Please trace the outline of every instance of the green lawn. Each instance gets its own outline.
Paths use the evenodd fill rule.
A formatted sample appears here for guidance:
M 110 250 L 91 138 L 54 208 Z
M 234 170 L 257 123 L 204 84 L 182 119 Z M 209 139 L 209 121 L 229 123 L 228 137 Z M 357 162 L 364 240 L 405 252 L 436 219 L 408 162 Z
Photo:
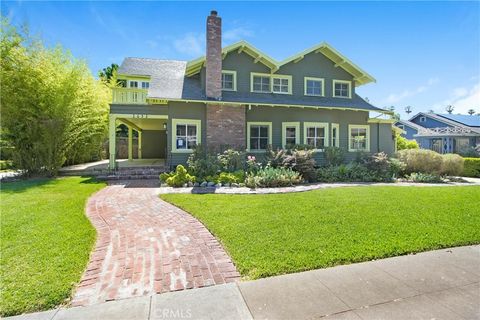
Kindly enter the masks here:
M 69 298 L 85 267 L 95 240 L 95 231 L 85 214 L 86 199 L 93 193 L 105 185 L 86 178 L 73 177 L 71 178 L 34 180 L 8 183 L 2 183 L 0 195 L 1 221 L 1 251 L 0 268 L 1 284 L 0 315 L 5 316 L 53 308 Z
M 233 259 L 240 273 L 245 277 L 251 279 L 385 257 L 446 247 L 480 243 L 480 187 L 419 187 L 371 186 L 328 189 L 300 193 L 261 195 L 216 195 L 168 194 L 161 197 L 191 213 L 205 224 L 210 231 L 219 238 Z

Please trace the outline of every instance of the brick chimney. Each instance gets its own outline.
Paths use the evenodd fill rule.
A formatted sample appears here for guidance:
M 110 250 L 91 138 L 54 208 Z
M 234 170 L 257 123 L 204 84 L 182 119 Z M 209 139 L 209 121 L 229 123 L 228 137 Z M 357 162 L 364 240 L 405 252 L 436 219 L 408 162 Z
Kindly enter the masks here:
M 221 26 L 221 18 L 217 16 L 217 11 L 211 11 L 210 15 L 207 18 L 206 43 L 206 94 L 207 98 L 220 101 L 222 92 L 221 89 L 222 56 Z

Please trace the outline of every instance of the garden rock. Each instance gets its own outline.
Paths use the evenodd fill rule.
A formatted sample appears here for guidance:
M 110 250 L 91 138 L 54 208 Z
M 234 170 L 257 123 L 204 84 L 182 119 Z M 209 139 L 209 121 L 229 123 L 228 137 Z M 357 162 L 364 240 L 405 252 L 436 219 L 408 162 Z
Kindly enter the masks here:
M 208 182 L 207 185 L 209 187 L 214 187 L 215 185 L 215 183 L 213 182 Z
M 205 181 L 201 183 L 200 186 L 201 187 L 207 187 L 208 183 Z

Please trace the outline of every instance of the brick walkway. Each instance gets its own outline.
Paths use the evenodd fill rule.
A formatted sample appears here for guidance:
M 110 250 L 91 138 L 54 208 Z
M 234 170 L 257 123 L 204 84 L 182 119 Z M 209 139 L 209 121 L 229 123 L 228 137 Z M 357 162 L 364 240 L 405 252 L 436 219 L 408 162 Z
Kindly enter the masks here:
M 99 302 L 207 286 L 235 281 L 239 279 L 239 274 L 231 260 L 215 237 L 197 220 L 185 212 L 159 199 L 154 188 L 143 187 L 132 181 L 126 186 L 122 184 L 108 186 L 91 197 L 87 205 L 87 215 L 97 230 L 97 241 L 86 270 L 78 286 L 72 302 L 73 306 L 94 304 Z

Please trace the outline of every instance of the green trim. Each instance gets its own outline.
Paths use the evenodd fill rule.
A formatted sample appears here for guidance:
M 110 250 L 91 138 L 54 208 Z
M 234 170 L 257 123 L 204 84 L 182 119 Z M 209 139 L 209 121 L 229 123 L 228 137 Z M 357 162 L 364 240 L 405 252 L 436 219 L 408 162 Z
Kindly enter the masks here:
M 367 122 L 370 123 L 382 123 L 389 124 L 393 124 L 397 121 L 394 119 L 383 119 L 369 118 Z
M 351 152 L 370 152 L 370 126 L 368 125 L 353 125 L 349 124 L 348 127 L 348 151 Z M 351 148 L 352 137 L 351 130 L 354 129 L 366 129 L 366 149 L 355 149 Z
M 136 80 L 140 81 L 149 80 L 151 79 L 151 76 L 147 75 L 143 75 L 127 74 L 117 74 L 117 79 L 120 80 Z
M 197 125 L 196 134 L 197 145 L 202 143 L 201 142 L 201 120 L 195 119 L 184 119 L 172 118 L 171 125 L 172 127 L 170 131 L 171 132 L 172 140 L 172 153 L 191 153 L 195 150 L 191 149 L 177 149 L 176 144 L 177 137 L 177 133 L 176 126 L 180 124 L 181 125 Z
M 300 144 L 300 122 L 282 122 L 282 147 L 285 148 L 286 148 L 286 129 L 294 127 L 296 131 L 295 134 L 295 144 Z
M 268 126 L 268 132 L 269 136 L 268 137 L 269 145 L 272 145 L 272 122 L 247 122 L 247 151 L 250 152 L 264 152 L 267 150 L 265 149 L 261 149 L 251 150 L 250 147 L 250 127 L 253 125 L 264 126 Z
M 325 135 L 324 140 L 324 147 L 328 147 L 330 145 L 329 142 L 329 124 L 325 122 L 305 122 L 303 123 L 304 131 L 304 137 L 303 141 L 306 146 L 307 142 L 307 129 L 312 127 L 319 128 L 324 128 Z M 314 149 L 314 151 L 318 152 L 322 152 L 325 150 L 323 149 Z
M 339 124 L 337 123 L 331 123 L 331 139 L 332 141 L 331 146 L 334 147 L 340 147 L 340 135 Z M 333 137 L 333 129 L 336 129 L 336 139 L 334 144 Z
M 304 77 L 304 95 L 307 96 L 314 96 L 319 97 L 317 96 L 324 97 L 325 95 L 325 79 L 323 78 L 308 77 Z M 320 95 L 307 94 L 307 82 L 308 80 L 315 81 L 319 81 L 323 84 L 321 86 L 322 90 L 322 94 Z
M 255 93 L 266 93 L 285 94 L 292 94 L 292 77 L 291 75 L 269 74 L 263 73 L 251 72 L 250 77 L 250 92 Z M 255 76 L 262 77 L 267 77 L 271 80 L 269 82 L 270 84 L 270 91 L 255 91 L 254 88 L 254 82 L 253 80 Z M 273 79 L 287 79 L 288 81 L 288 92 L 277 92 L 273 91 Z

